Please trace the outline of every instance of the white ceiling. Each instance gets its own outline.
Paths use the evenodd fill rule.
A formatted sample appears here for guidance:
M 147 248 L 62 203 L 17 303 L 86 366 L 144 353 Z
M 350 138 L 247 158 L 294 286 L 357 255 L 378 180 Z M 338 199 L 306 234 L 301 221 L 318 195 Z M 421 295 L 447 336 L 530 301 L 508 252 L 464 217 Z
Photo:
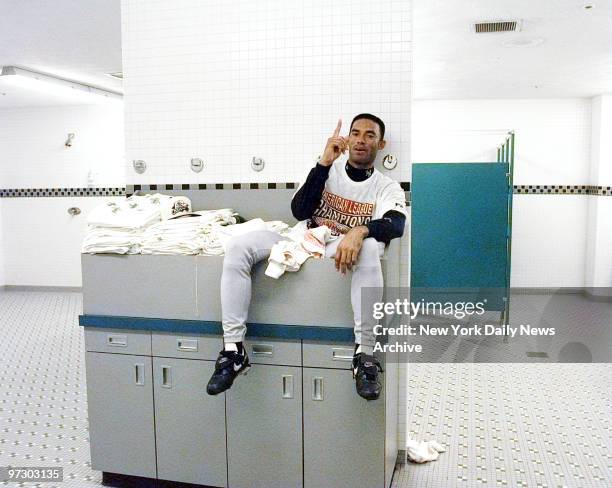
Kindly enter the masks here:
M 413 96 L 418 99 L 556 97 L 588 97 L 612 91 L 612 0 L 475 0 L 413 0 Z M 522 32 L 481 34 L 474 34 L 472 26 L 475 21 L 523 20 Z M 509 48 L 502 45 L 505 41 L 529 39 L 543 38 L 544 42 L 537 47 Z M 587 11 L 583 7 L 589 3 L 595 6 Z
M 583 8 L 590 0 L 413 0 L 413 96 L 418 99 L 474 98 L 573 97 L 588 97 L 612 91 L 612 0 L 594 0 L 595 7 L 589 11 Z M 121 45 L 120 0 L 0 0 L 0 66 L 14 65 L 117 91 L 121 90 L 121 82 L 108 77 L 105 73 L 121 71 Z M 0 108 L 30 105 L 48 105 L 68 102 L 0 84 Z M 522 20 L 522 31 L 511 33 L 473 34 L 472 24 L 477 21 L 510 20 Z M 542 37 L 543 43 L 534 48 L 503 47 L 505 41 L 527 40 Z
M 106 73 L 121 71 L 121 39 L 120 0 L 0 0 L 0 66 L 12 65 L 46 73 L 114 91 L 121 91 L 121 82 L 110 77 Z M 36 105 L 53 105 L 71 103 L 69 98 L 52 97 L 0 83 L 0 108 Z

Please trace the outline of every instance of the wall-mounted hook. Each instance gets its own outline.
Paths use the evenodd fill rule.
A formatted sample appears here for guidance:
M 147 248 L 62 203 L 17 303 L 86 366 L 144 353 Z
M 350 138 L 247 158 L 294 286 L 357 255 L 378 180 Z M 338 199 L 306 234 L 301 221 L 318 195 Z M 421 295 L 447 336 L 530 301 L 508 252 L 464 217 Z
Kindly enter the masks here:
M 75 133 L 68 133 L 67 138 L 65 142 L 65 146 L 67 147 L 71 147 L 72 146 L 72 142 L 75 137 Z

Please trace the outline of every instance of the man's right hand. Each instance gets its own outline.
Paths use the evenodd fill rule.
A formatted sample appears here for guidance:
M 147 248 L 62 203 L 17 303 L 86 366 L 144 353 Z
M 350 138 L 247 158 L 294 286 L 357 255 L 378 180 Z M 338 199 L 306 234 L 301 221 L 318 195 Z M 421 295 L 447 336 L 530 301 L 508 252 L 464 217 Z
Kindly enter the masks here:
M 325 166 L 329 166 L 342 154 L 344 154 L 348 147 L 348 138 L 339 136 L 342 123 L 341 119 L 340 119 L 332 136 L 328 140 L 323 154 L 318 164 Z

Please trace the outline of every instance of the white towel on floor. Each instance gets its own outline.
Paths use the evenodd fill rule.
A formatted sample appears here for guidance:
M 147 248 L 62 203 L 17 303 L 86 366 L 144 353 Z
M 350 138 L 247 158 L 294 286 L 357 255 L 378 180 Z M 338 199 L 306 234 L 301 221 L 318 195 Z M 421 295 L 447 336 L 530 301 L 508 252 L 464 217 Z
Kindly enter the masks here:
M 420 442 L 409 438 L 406 445 L 407 449 L 407 460 L 417 463 L 423 463 L 437 460 L 439 453 L 445 452 L 445 448 L 434 440 Z

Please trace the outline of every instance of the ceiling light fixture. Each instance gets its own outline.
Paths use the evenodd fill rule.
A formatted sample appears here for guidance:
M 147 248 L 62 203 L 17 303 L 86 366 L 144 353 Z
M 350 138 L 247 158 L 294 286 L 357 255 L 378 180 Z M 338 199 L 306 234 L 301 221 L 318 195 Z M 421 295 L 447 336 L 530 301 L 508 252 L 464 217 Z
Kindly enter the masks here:
M 72 99 L 78 99 L 85 102 L 96 100 L 122 100 L 122 93 L 105 90 L 80 83 L 12 66 L 4 66 L 0 75 L 0 82 L 5 82 L 13 86 L 30 89 L 50 95 L 63 96 L 68 96 Z

